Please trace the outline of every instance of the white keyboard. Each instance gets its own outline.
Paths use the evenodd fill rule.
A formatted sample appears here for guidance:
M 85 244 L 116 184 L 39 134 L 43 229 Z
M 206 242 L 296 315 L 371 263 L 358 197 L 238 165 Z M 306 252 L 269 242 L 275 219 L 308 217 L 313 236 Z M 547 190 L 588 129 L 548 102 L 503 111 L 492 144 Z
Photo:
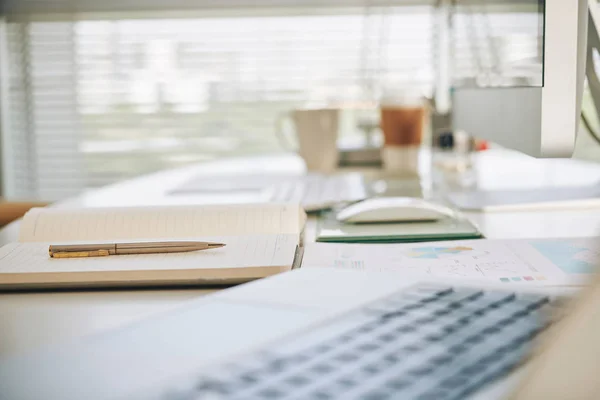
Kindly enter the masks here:
M 276 174 L 221 176 L 217 179 L 200 176 L 193 178 L 168 192 L 172 195 L 221 195 L 226 194 L 230 196 L 246 192 L 253 192 L 257 202 L 265 201 L 278 202 L 289 202 L 300 203 L 309 212 L 329 208 L 339 203 L 358 201 L 367 198 L 366 185 L 362 176 L 355 174 L 332 175 L 312 174 L 299 176 Z
M 270 191 L 270 200 L 274 202 L 297 202 L 301 204 L 307 212 L 329 208 L 340 203 L 357 201 L 362 200 L 368 197 L 365 183 L 363 177 L 358 174 L 349 174 L 328 176 L 324 175 L 314 174 L 290 179 L 271 186 Z

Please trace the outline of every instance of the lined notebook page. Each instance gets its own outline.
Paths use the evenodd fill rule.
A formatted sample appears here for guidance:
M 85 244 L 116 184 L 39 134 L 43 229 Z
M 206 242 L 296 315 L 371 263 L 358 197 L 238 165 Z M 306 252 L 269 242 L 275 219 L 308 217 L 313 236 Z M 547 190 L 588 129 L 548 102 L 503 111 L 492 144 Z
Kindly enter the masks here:
M 67 209 L 35 208 L 26 214 L 21 225 L 19 242 L 111 241 L 145 239 L 172 239 L 195 238 L 202 236 L 244 235 L 249 234 L 300 234 L 304 222 L 303 213 L 299 206 L 286 204 L 258 204 L 254 205 L 216 205 L 152 207 Z
M 190 269 L 226 269 L 252 267 L 291 266 L 294 259 L 298 239 L 297 235 L 280 235 L 214 236 L 200 238 L 200 240 L 227 243 L 225 247 L 215 249 L 182 253 L 130 255 L 64 259 L 58 259 L 50 258 L 48 252 L 48 243 L 12 243 L 0 248 L 0 283 L 3 274 L 53 272 L 61 273 L 91 271 L 175 270 Z

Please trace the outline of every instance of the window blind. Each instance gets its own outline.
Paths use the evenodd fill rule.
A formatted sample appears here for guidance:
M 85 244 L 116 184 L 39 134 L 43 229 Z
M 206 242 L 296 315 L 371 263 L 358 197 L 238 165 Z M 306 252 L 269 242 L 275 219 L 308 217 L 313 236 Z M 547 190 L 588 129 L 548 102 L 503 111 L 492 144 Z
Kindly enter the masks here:
M 310 104 L 351 104 L 372 102 L 387 85 L 411 85 L 431 94 L 434 83 L 434 2 L 401 0 L 341 1 L 336 0 L 296 2 L 280 0 L 172 1 L 5 0 L 4 6 L 3 99 L 2 125 L 5 193 L 8 197 L 58 200 L 85 190 L 149 172 L 222 157 L 283 151 L 275 135 L 275 121 L 285 111 Z M 464 74 L 473 76 L 473 57 L 460 46 L 455 51 L 456 60 L 465 59 Z M 501 17 L 507 10 L 489 11 L 494 19 Z M 511 31 L 514 27 L 508 21 L 501 29 Z M 351 128 L 343 135 L 359 135 Z
M 364 6 L 358 8 L 268 9 L 261 14 L 254 7 L 248 17 L 242 8 L 207 16 L 172 13 L 169 17 L 117 13 L 82 17 L 75 14 L 23 18 L 22 14 L 7 23 L 9 117 L 6 125 L 7 171 L 13 171 L 6 181 L 7 194 L 17 197 L 36 197 L 53 200 L 74 194 L 86 188 L 99 186 L 146 172 L 229 155 L 281 151 L 274 132 L 274 121 L 283 111 L 315 101 L 340 101 L 350 97 L 363 96 L 363 89 L 374 90 L 384 81 L 409 81 L 426 86 L 431 84 L 431 6 L 392 6 L 383 8 Z

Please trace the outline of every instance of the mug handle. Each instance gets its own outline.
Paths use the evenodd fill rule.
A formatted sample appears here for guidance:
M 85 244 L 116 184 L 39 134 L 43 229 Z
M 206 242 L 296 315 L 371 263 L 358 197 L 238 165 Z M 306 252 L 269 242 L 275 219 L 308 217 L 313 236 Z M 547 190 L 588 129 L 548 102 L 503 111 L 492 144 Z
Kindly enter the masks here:
M 283 112 L 278 115 L 276 119 L 275 126 L 275 132 L 281 146 L 286 150 L 295 152 L 297 147 L 294 142 L 296 142 L 291 138 L 295 135 L 289 131 L 286 133 L 285 126 L 285 120 L 291 120 L 291 116 L 289 112 Z

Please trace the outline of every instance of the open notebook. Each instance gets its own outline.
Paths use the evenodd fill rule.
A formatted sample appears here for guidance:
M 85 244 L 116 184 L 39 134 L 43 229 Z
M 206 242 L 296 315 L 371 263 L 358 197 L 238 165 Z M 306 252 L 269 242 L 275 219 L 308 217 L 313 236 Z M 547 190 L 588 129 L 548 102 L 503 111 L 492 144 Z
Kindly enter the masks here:
M 302 232 L 306 217 L 303 210 L 297 205 L 281 204 L 259 204 L 255 205 L 220 205 L 85 209 L 66 209 L 36 208 L 27 213 L 22 221 L 19 242 L 6 245 L 0 249 L 0 289 L 56 287 L 197 285 L 202 284 L 234 284 L 268 276 L 291 269 L 299 261 L 298 252 Z M 49 258 L 48 249 L 49 244 L 152 241 L 195 240 L 226 243 L 223 248 L 183 253 L 133 255 L 63 259 Z

